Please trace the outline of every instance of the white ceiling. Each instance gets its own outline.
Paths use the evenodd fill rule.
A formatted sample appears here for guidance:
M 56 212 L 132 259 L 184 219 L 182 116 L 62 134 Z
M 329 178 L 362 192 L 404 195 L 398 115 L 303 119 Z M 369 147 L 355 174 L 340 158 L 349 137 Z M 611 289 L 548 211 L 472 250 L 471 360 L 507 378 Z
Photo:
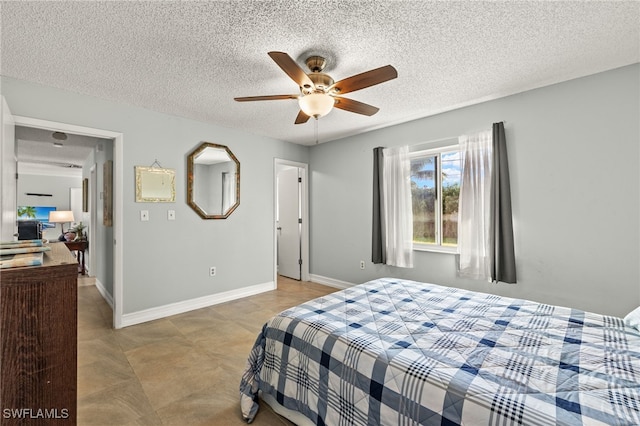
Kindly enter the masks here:
M 298 87 L 267 55 L 267 51 L 285 51 L 301 65 L 309 54 L 322 54 L 330 60 L 326 70 L 336 81 L 389 63 L 398 70 L 398 78 L 345 96 L 381 108 L 375 116 L 368 117 L 336 109 L 318 121 L 319 142 L 332 140 L 633 63 L 640 62 L 640 1 L 461 1 L 457 2 L 409 1 L 320 1 L 116 2 L 2 2 L 2 59 L 0 66 L 2 75 L 39 83 L 183 117 L 200 120 L 300 144 L 315 144 L 313 119 L 303 125 L 293 125 L 298 109 L 296 100 L 237 103 L 233 97 L 297 93 Z
M 19 161 L 18 172 L 22 174 L 37 174 L 82 177 L 82 167 L 86 159 L 98 145 L 106 143 L 106 140 L 98 138 L 68 134 L 65 140 L 54 139 L 52 131 L 21 126 L 16 126 L 15 130 L 16 148 L 16 155 Z

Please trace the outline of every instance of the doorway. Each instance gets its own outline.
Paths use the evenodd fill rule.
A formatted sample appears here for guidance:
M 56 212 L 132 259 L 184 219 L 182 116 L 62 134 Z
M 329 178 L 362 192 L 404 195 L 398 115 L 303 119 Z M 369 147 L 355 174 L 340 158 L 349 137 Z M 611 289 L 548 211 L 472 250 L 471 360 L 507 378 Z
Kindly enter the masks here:
M 308 281 L 309 277 L 308 208 L 308 164 L 276 159 L 274 176 L 275 196 L 274 202 L 275 210 L 275 267 L 274 282 L 277 283 L 277 276 L 281 275 L 301 281 Z
M 123 134 L 111 131 L 92 128 L 20 116 L 13 116 L 15 125 L 70 134 L 74 134 L 112 140 L 113 146 L 113 199 L 117 200 L 121 195 L 123 190 L 122 177 L 123 147 Z M 113 216 L 113 236 L 112 241 L 102 241 L 100 247 L 104 250 L 109 250 L 113 252 L 112 258 L 113 262 L 109 272 L 113 280 L 112 294 L 102 294 L 113 307 L 113 328 L 122 328 L 123 303 L 122 298 L 122 273 L 123 249 L 121 244 L 116 244 L 117 241 L 122 241 L 122 226 L 123 214 L 122 203 L 114 203 Z M 96 191 L 90 200 L 98 199 L 96 186 L 92 185 L 91 189 Z M 93 244 L 95 250 L 98 244 Z M 95 229 L 95 225 L 90 227 Z

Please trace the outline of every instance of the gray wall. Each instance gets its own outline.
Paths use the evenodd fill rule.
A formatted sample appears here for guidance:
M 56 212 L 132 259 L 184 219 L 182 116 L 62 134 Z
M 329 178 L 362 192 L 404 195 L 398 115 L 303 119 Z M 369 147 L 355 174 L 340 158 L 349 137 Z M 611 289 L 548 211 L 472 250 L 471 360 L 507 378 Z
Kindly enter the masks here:
M 640 211 L 639 206 L 640 184 L 639 165 L 640 68 L 638 64 L 563 83 L 349 138 L 315 146 L 311 150 L 311 231 L 311 274 L 358 284 L 382 276 L 401 277 L 574 307 L 607 314 L 624 315 L 640 304 Z M 517 285 L 497 284 L 458 279 L 455 273 L 454 255 L 429 252 L 415 252 L 414 270 L 372 265 L 371 261 L 372 149 L 377 146 L 413 145 L 481 130 L 498 121 L 505 121 L 511 177 L 518 277 Z M 367 260 L 366 270 L 359 270 L 359 260 Z
M 116 195 L 124 210 L 123 237 L 124 256 L 123 273 L 123 313 L 130 313 L 171 303 L 273 281 L 274 267 L 273 216 L 273 187 L 274 157 L 308 163 L 308 148 L 210 124 L 195 121 L 4 77 L 1 87 L 13 114 L 119 132 L 124 134 L 123 194 Z M 186 204 L 186 156 L 203 141 L 227 145 L 241 163 L 241 195 L 239 208 L 226 220 L 203 220 Z M 163 167 L 176 169 L 176 203 L 135 203 L 134 165 L 148 166 L 157 159 Z M 139 221 L 139 211 L 144 209 L 150 212 L 150 222 Z M 208 266 L 217 266 L 217 277 L 208 277 Z M 176 221 L 167 221 L 168 209 L 176 210 Z

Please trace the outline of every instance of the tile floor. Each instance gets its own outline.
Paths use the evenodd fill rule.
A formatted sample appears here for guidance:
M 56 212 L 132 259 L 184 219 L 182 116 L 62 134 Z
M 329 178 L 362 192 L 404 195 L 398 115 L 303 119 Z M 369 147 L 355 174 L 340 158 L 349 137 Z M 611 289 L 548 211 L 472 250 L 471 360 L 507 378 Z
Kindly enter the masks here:
M 287 308 L 337 290 L 322 285 L 279 278 L 277 290 L 246 298 L 118 330 L 111 329 L 112 312 L 93 284 L 92 278 L 80 277 L 78 291 L 78 425 L 236 425 L 246 424 L 242 419 L 239 406 L 239 382 L 248 354 L 264 322 L 273 315 Z M 292 425 L 263 403 L 253 425 Z

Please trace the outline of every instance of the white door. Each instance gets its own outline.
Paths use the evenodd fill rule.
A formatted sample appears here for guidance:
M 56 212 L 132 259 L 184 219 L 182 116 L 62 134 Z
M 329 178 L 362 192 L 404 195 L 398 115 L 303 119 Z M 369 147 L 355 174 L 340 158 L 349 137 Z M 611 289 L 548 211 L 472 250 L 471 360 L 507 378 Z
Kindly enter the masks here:
M 15 127 L 14 120 L 4 97 L 2 97 L 2 101 L 0 106 L 2 118 L 2 130 L 0 133 L 0 162 L 2 169 L 0 176 L 0 191 L 1 209 L 2 217 L 0 221 L 0 240 L 5 241 L 9 241 L 14 240 L 17 235 L 17 226 L 16 222 L 17 214 L 17 169 L 15 135 Z
M 291 167 L 280 171 L 277 176 L 278 204 L 277 216 L 278 254 L 278 274 L 298 280 L 301 280 L 301 225 L 300 192 L 299 171 L 298 167 Z

